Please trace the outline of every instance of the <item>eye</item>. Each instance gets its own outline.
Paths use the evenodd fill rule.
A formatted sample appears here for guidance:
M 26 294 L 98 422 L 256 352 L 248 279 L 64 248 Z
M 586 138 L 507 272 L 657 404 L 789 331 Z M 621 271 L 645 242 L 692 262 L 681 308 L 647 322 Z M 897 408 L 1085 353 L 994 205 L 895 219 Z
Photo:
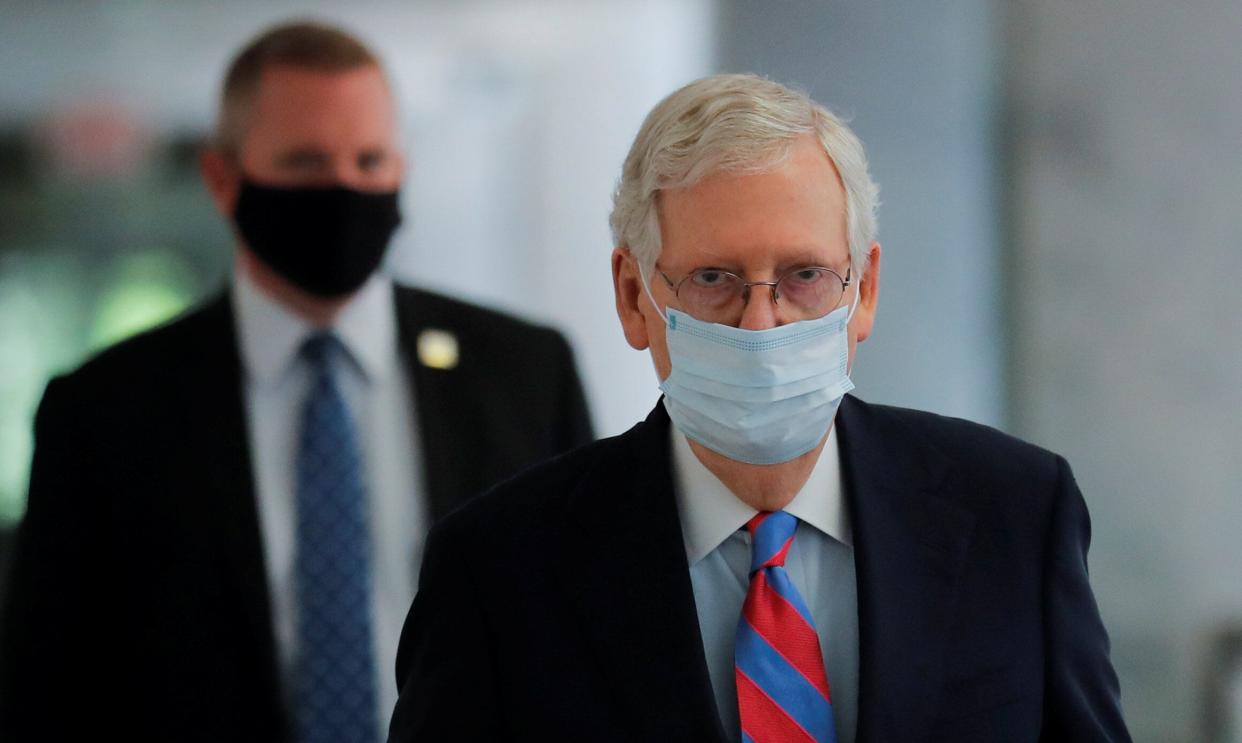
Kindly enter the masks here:
M 825 272 L 819 268 L 809 267 L 794 270 L 786 275 L 785 279 L 794 285 L 801 286 L 810 286 L 824 279 Z
M 692 276 L 692 281 L 697 287 L 709 289 L 725 286 L 731 283 L 732 274 L 727 272 L 715 269 L 702 269 L 695 272 Z

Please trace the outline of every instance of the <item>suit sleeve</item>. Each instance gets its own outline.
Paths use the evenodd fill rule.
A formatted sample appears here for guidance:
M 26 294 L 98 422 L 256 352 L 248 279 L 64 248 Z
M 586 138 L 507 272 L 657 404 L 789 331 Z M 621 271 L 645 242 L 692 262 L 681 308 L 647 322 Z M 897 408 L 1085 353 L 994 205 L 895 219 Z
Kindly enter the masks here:
M 105 599 L 108 560 L 105 534 L 109 523 L 104 493 L 92 485 L 93 449 L 85 432 L 84 412 L 76 405 L 69 384 L 60 379 L 49 384 L 36 417 L 35 444 L 26 515 L 18 530 L 5 613 L 0 628 L 0 739 L 8 741 L 77 739 L 74 725 L 101 724 L 100 716 L 108 709 L 103 698 L 108 671 L 101 649 L 109 645 L 108 603 Z
M 491 639 L 483 606 L 464 559 L 457 552 L 450 538 L 438 526 L 430 532 L 420 575 L 420 587 L 401 633 L 395 673 L 400 693 L 389 729 L 389 743 L 443 740 L 464 741 L 488 741 L 503 740 Z
M 1091 533 L 1090 521 L 1082 495 L 1065 460 L 1058 457 L 1058 488 L 1050 522 L 1046 556 L 1045 592 L 1045 702 L 1041 741 L 1131 741 L 1121 713 L 1118 679 L 1109 659 L 1109 640 L 1088 580 L 1087 556 Z

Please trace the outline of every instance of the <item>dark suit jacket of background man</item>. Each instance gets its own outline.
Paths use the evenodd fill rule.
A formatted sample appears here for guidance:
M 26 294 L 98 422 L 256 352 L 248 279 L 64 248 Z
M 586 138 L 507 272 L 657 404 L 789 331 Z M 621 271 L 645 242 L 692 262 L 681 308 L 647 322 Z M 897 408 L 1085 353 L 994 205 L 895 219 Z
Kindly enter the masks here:
M 74 373 L 50 382 L 38 413 L 28 512 L 18 534 L 4 640 L 1 646 L 0 739 L 63 740 L 76 733 L 136 740 L 278 741 L 287 737 L 249 448 L 241 370 L 230 301 L 226 294 L 177 321 L 108 349 Z M 398 287 L 395 301 L 400 344 L 411 373 L 430 515 L 433 519 L 527 465 L 590 440 L 590 425 L 570 349 L 559 333 L 428 292 Z M 456 334 L 460 348 L 459 364 L 451 370 L 427 368 L 414 357 L 415 338 L 428 327 Z
M 705 661 L 670 470 L 669 419 L 660 404 L 646 420 L 621 436 L 597 442 L 509 480 L 434 526 L 428 538 L 419 591 L 403 631 L 397 665 L 400 693 L 389 741 L 455 740 L 723 741 Z M 1088 515 L 1068 466 L 1060 457 L 976 424 L 908 410 L 869 405 L 847 395 L 837 417 L 842 473 L 854 536 L 860 639 L 858 741 L 882 743 L 929 741 L 1096 741 L 1129 739 L 1120 715 L 1117 680 L 1108 659 L 1108 641 L 1087 581 Z

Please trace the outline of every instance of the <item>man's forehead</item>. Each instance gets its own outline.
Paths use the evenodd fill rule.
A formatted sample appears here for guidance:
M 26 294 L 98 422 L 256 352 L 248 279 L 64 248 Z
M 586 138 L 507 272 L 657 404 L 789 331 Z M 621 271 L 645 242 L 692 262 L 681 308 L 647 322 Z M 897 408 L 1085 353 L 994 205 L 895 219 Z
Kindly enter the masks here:
M 287 66 L 275 66 L 265 71 L 251 101 L 245 121 L 244 139 L 262 138 L 281 148 L 316 145 L 323 147 L 362 144 L 366 140 L 366 146 L 392 145 L 396 135 L 396 118 L 392 97 L 380 70 L 373 66 L 341 71 L 320 71 Z
M 758 262 L 777 267 L 799 263 L 835 266 L 839 259 L 846 260 L 848 252 L 845 195 L 834 168 L 809 152 L 771 171 L 758 173 L 722 173 L 705 178 L 691 187 L 661 193 L 658 204 L 665 259 L 688 260 L 697 263 L 714 261 L 735 266 L 739 261 Z
M 259 107 L 295 100 L 304 105 L 328 105 L 338 101 L 366 102 L 372 105 L 392 106 L 392 96 L 385 76 L 378 66 L 366 65 L 344 69 L 324 69 L 278 64 L 266 67 L 259 77 L 252 96 L 252 105 Z

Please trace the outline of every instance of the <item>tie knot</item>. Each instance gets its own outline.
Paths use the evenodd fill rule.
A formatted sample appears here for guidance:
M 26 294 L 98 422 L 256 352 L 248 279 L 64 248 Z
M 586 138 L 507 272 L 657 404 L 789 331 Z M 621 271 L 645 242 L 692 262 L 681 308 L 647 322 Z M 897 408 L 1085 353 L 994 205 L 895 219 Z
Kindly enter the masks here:
M 301 347 L 301 354 L 316 370 L 323 370 L 328 368 L 333 356 L 344 351 L 344 345 L 334 333 L 326 331 L 320 331 L 312 334 L 306 338 Z
M 783 511 L 775 512 L 760 512 L 747 522 L 746 528 L 752 536 L 752 552 L 751 573 L 767 567 L 783 566 L 797 526 L 797 518 Z

